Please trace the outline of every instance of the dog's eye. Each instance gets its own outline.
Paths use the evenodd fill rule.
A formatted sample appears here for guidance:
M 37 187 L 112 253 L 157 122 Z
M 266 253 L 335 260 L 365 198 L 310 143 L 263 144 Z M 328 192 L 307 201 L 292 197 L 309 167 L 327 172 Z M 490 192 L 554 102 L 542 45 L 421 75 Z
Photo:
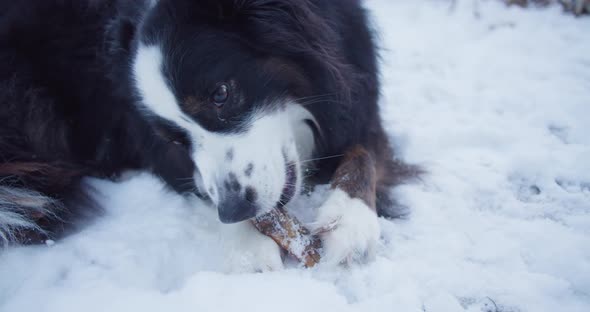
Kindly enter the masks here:
M 215 90 L 212 95 L 212 100 L 214 104 L 218 107 L 222 107 L 228 99 L 229 97 L 229 86 L 226 84 L 220 84 Z

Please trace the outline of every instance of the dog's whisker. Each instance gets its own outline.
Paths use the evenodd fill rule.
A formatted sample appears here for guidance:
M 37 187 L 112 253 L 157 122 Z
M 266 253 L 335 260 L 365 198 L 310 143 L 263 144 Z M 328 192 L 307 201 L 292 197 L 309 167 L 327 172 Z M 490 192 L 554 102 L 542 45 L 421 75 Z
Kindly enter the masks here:
M 179 187 L 182 188 L 188 187 L 191 186 L 191 188 L 195 188 L 193 186 L 194 184 L 190 182 L 185 182 L 187 183 L 180 184 Z
M 324 93 L 326 94 L 322 94 L 309 96 L 297 98 L 294 100 L 297 101 L 309 99 L 313 99 L 317 98 L 326 97 L 337 95 L 337 93 Z
M 334 98 L 334 96 L 323 96 L 321 97 L 313 97 L 298 99 L 297 102 L 300 103 L 304 103 L 309 101 L 322 100 L 329 100 Z
M 298 105 L 307 106 L 319 103 L 340 103 L 340 101 L 336 100 L 322 99 L 318 99 L 316 100 L 311 100 L 303 102 L 297 102 L 300 104 Z
M 321 160 L 336 158 L 344 156 L 344 154 L 338 154 L 336 155 L 328 156 L 324 157 L 308 159 L 300 161 L 297 162 L 300 164 Z
M 186 177 L 188 178 L 177 178 L 177 180 L 184 181 L 190 180 L 194 180 L 194 178 L 190 177 Z

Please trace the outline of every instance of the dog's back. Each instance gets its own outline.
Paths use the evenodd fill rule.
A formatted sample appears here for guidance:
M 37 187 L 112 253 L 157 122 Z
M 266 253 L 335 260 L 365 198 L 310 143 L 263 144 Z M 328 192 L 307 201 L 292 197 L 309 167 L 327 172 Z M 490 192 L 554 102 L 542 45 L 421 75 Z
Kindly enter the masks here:
M 61 204 L 78 185 L 81 177 L 87 174 L 106 175 L 114 173 L 122 166 L 137 167 L 137 156 L 127 148 L 119 154 L 111 146 L 128 146 L 126 130 L 120 126 L 129 124 L 131 106 L 129 100 L 121 94 L 109 79 L 103 54 L 108 45 L 103 38 L 110 13 L 114 9 L 112 3 L 104 1 L 49 1 L 2 1 L 0 17 L 0 241 L 21 240 L 17 236 L 42 238 L 42 231 L 60 232 L 58 228 L 42 228 L 45 218 L 59 218 L 65 221 L 74 215 L 74 211 L 61 209 Z

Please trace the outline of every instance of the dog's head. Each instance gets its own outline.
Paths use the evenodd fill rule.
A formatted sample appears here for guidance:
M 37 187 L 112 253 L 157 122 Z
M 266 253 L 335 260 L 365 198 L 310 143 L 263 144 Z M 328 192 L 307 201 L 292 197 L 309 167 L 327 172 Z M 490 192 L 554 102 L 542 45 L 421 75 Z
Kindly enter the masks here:
M 299 193 L 302 183 L 302 164 L 312 156 L 317 137 L 321 130 L 315 117 L 303 104 L 312 103 L 317 95 L 326 96 L 331 91 L 329 82 L 334 80 L 328 45 L 323 42 L 328 27 L 322 24 L 306 1 L 276 0 L 218 0 L 212 1 L 154 0 L 136 28 L 132 56 L 132 69 L 133 83 L 138 94 L 140 108 L 160 127 L 160 132 L 187 149 L 195 165 L 194 181 L 199 191 L 207 195 L 217 207 L 221 221 L 227 223 L 242 221 L 259 215 L 288 202 Z

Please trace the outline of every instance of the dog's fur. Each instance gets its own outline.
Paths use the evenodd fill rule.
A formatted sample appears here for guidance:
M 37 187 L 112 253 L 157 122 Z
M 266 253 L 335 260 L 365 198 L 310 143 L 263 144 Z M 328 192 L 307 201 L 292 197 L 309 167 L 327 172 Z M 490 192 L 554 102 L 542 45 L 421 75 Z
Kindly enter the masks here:
M 379 85 L 376 50 L 366 15 L 357 0 L 63 0 L 25 1 L 0 0 L 0 242 L 37 242 L 61 236 L 92 205 L 79 203 L 83 176 L 115 178 L 127 169 L 150 170 L 178 193 L 189 196 L 195 194 L 215 204 L 224 223 L 243 221 L 286 203 L 303 190 L 303 186 L 331 182 L 333 192 L 319 212 L 317 225 L 338 221 L 337 229 L 324 234 L 325 253 L 336 262 L 369 251 L 378 237 L 377 213 L 391 214 L 390 188 L 414 172 L 414 168 L 395 162 L 378 114 Z

